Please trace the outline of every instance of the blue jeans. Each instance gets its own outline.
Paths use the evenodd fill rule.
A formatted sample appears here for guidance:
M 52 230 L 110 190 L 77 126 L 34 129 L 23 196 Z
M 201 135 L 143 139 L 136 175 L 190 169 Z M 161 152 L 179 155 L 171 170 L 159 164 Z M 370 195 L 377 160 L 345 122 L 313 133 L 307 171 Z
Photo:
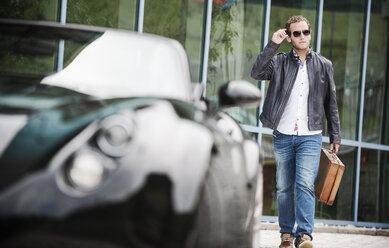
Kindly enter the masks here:
M 276 183 L 277 193 L 278 215 L 280 230 L 281 233 L 294 233 L 295 238 L 304 233 L 307 234 L 312 238 L 312 234 L 314 223 L 315 200 L 314 189 L 314 182 L 316 178 L 318 170 L 320 158 L 322 142 L 322 134 L 304 136 L 286 135 L 274 130 L 273 135 L 274 152 L 276 163 Z M 298 229 L 294 230 L 295 221 Z M 296 193 L 296 203 L 295 200 L 295 191 Z

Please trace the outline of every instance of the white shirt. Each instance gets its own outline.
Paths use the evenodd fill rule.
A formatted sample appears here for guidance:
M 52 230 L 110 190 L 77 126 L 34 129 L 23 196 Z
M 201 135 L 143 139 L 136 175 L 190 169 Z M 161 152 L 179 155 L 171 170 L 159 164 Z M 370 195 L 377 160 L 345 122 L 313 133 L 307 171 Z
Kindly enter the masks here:
M 289 135 L 313 135 L 318 134 L 323 131 L 321 130 L 310 131 L 308 127 L 308 104 L 309 86 L 309 82 L 306 64 L 306 60 L 303 64 L 300 60 L 299 68 L 296 79 L 289 98 L 284 111 L 281 117 L 277 130 L 281 133 Z

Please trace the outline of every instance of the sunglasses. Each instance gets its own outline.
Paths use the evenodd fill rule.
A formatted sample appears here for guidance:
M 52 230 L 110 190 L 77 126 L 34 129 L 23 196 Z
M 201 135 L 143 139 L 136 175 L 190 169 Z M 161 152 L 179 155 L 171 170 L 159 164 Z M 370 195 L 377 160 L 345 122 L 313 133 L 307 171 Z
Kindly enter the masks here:
M 309 30 L 304 30 L 302 31 L 294 31 L 293 34 L 294 37 L 298 37 L 302 34 L 301 33 L 305 34 L 303 35 L 306 36 L 310 35 L 311 31 Z

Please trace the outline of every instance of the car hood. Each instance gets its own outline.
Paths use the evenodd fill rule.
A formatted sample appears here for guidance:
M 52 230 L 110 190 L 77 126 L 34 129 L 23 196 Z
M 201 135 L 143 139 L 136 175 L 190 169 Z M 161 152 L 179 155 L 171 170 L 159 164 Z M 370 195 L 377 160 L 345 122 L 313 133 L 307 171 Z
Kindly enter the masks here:
M 66 89 L 45 85 L 32 85 L 28 87 L 25 86 L 15 87 L 11 90 L 7 89 L 3 89 L 0 99 L 0 148 L 0 176 L 0 188 L 17 179 L 21 174 L 38 169 L 47 164 L 47 162 L 55 152 L 90 123 L 95 120 L 116 112 L 124 108 L 135 108 L 155 101 L 157 99 L 147 98 L 109 99 L 101 100 Z

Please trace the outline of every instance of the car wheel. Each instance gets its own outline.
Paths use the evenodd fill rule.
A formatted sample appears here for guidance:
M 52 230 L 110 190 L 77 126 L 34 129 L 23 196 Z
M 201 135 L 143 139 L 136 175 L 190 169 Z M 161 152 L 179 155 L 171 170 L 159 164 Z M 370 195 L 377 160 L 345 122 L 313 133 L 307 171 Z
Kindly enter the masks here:
M 243 169 L 242 167 L 234 169 L 231 161 L 231 157 L 224 155 L 214 159 L 205 182 L 202 196 L 200 200 L 194 230 L 191 235 L 187 247 L 196 248 L 222 248 L 236 247 L 243 248 L 250 247 L 252 234 L 252 227 L 251 214 L 249 214 L 249 192 Z

